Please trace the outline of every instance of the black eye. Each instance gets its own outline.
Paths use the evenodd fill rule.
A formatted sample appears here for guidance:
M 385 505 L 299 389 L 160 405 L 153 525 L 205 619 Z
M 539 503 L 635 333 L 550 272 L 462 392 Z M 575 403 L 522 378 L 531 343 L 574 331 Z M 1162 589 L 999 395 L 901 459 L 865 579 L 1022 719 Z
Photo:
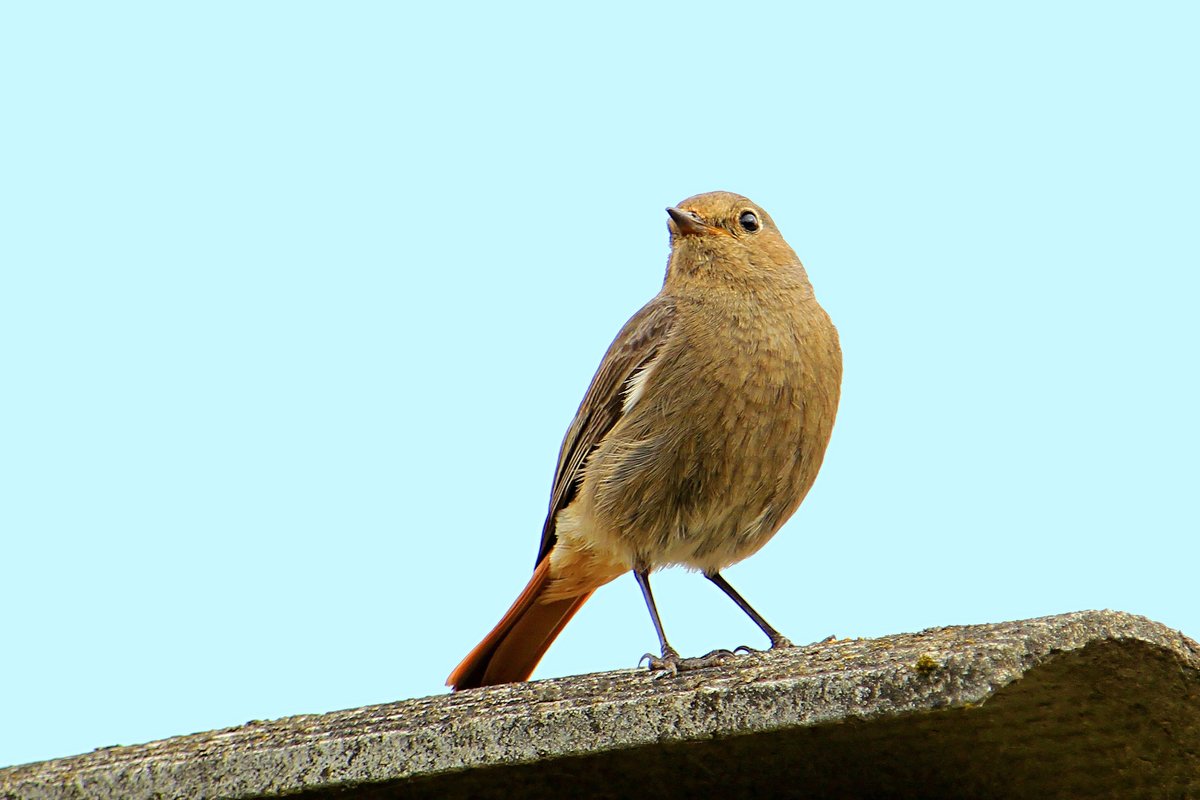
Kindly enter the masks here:
M 739 224 L 746 232 L 757 232 L 760 228 L 760 223 L 756 215 L 751 211 L 743 211 L 739 218 Z

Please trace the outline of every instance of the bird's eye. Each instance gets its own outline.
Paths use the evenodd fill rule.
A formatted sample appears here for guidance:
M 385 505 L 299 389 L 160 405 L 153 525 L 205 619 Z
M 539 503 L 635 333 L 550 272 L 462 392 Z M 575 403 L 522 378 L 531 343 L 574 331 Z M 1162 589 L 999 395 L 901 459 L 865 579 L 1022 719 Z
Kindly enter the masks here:
M 749 210 L 742 212 L 739 218 L 739 224 L 746 232 L 756 232 L 761 228 L 760 223 L 755 213 Z

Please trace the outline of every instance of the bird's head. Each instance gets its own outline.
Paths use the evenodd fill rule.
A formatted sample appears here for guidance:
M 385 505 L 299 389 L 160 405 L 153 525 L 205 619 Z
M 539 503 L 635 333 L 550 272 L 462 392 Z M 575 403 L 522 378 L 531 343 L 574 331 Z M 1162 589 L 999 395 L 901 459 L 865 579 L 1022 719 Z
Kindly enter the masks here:
M 731 275 L 741 273 L 747 276 L 762 273 L 801 268 L 798 258 L 784 239 L 769 214 L 747 198 L 730 192 L 718 191 L 693 196 L 667 209 L 672 252 L 668 272 L 684 275 L 719 272 Z

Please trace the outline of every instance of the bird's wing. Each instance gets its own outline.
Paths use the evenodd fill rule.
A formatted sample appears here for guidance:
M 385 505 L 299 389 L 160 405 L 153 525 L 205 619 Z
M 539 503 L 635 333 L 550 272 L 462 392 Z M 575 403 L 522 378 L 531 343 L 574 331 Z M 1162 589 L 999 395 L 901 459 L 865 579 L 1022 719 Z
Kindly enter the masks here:
M 608 349 L 567 431 L 562 444 L 552 490 L 549 510 L 544 526 L 537 562 L 541 561 L 556 542 L 555 521 L 557 513 L 571 502 L 582 479 L 585 460 L 623 415 L 629 381 L 654 358 L 671 330 L 675 317 L 674 302 L 669 298 L 659 294 L 629 319 Z

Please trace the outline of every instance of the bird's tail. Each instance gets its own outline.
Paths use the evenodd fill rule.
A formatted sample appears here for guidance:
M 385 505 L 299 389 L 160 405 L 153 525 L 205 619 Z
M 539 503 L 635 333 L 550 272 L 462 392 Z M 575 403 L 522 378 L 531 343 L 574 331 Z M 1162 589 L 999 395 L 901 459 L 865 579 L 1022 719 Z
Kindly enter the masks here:
M 545 602 L 541 600 L 550 583 L 548 555 L 538 565 L 530 581 L 509 610 L 495 627 L 463 660 L 448 677 L 447 684 L 456 690 L 527 680 L 552 642 L 592 593 Z

